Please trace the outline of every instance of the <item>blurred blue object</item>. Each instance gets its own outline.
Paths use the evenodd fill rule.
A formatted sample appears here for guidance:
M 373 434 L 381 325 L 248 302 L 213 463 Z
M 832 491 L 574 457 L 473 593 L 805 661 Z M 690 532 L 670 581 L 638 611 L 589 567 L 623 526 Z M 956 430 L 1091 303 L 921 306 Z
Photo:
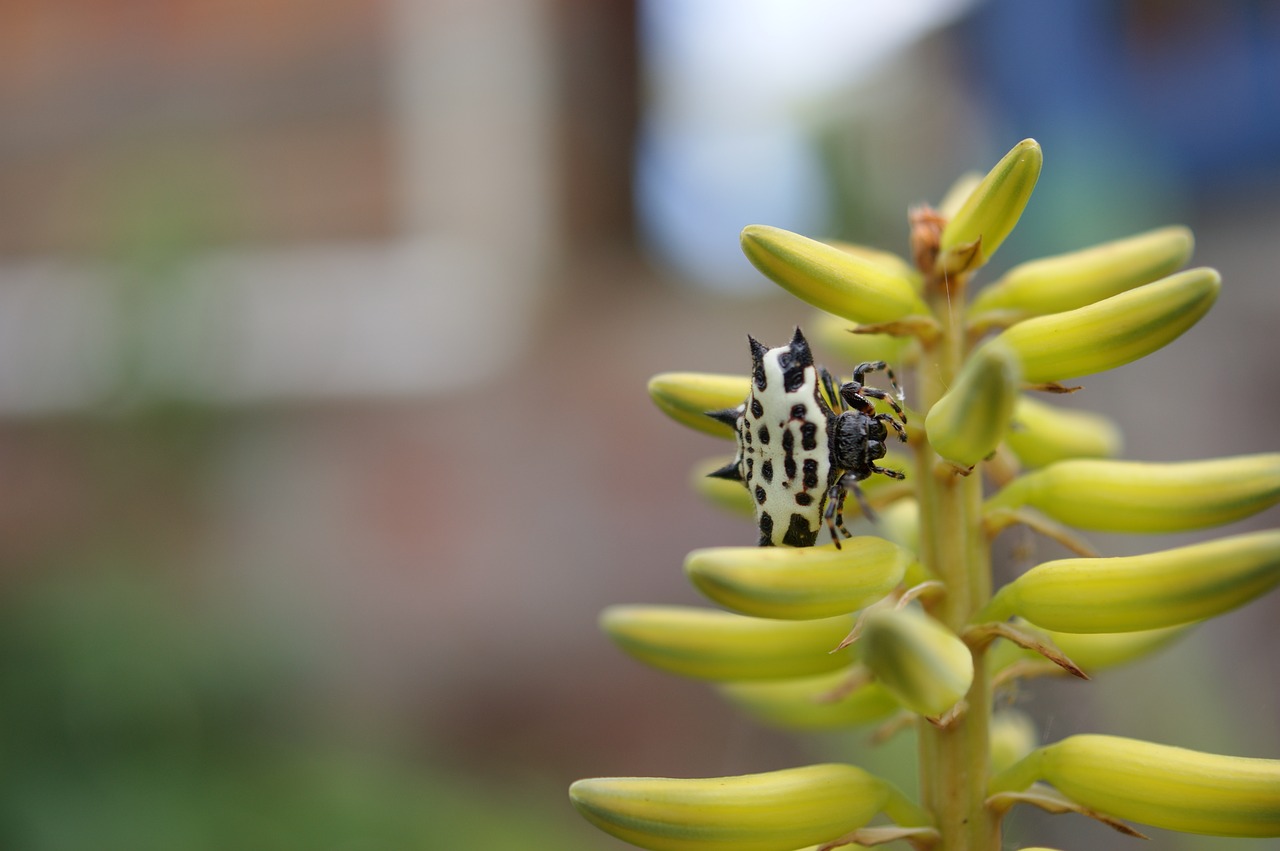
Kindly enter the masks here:
M 1191 191 L 1238 190 L 1280 178 L 1280 4 L 1258 0 L 1226 0 L 1214 3 L 1171 3 L 1149 0 L 1025 3 L 1018 0 L 992 0 L 978 7 L 959 30 L 975 80 L 998 122 L 1008 127 L 1012 136 L 1087 138 L 1092 135 L 1129 140 L 1135 153 L 1150 158 Z

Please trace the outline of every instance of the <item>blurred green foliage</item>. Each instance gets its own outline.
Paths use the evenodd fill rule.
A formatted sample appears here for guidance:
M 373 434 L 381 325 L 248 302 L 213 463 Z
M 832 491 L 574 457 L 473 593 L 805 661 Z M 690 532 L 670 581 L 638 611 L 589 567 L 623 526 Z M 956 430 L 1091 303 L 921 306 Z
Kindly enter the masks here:
M 410 746 L 401 741 L 399 753 L 353 745 L 311 704 L 315 690 L 299 688 L 298 659 L 256 630 L 191 612 L 169 581 L 106 569 L 96 574 L 56 572 L 8 591 L 0 605 L 0 848 L 16 851 L 124 851 L 224 851 L 228 849 L 407 849 L 510 844 L 564 848 L 574 845 L 567 827 L 522 803 L 518 787 L 498 791 L 434 773 L 407 756 Z

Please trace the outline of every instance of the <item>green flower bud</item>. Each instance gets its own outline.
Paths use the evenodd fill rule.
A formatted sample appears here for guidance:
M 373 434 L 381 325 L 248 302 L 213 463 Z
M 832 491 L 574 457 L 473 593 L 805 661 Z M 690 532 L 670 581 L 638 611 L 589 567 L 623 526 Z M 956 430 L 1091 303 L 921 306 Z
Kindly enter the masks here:
M 878 679 L 904 706 L 928 718 L 939 718 L 953 708 L 968 691 L 973 679 L 973 659 L 968 647 L 941 623 L 912 609 L 872 611 L 865 616 L 861 638 L 862 660 Z
M 743 404 L 750 391 L 750 378 L 746 376 L 685 372 L 662 373 L 649 380 L 648 393 L 659 408 L 679 424 L 719 437 L 735 438 L 732 427 L 706 416 L 707 412 L 733 408 Z
M 800 730 L 840 729 L 882 721 L 899 711 L 899 702 L 879 683 L 868 683 L 846 694 L 833 698 L 850 675 L 848 669 L 809 677 L 792 679 L 722 684 L 717 689 L 733 704 L 764 723 L 787 729 Z
M 994 341 L 977 350 L 965 364 L 945 395 L 934 404 L 927 415 L 925 425 L 930 444 L 940 456 L 962 466 L 971 467 L 994 451 L 1000 442 L 1011 419 L 1020 388 L 1019 365 L 1015 354 Z
M 869 261 L 823 243 L 774 227 L 752 225 L 742 230 L 741 243 L 745 255 L 762 273 L 796 296 L 820 309 L 860 323 L 889 322 L 913 315 L 926 315 L 928 309 L 917 293 L 911 278 L 880 263 Z
M 1052 561 L 1036 566 L 1000 589 L 985 608 L 974 618 L 976 622 L 1001 621 L 1015 614 L 1040 627 L 1067 633 L 1109 633 L 1150 630 L 1195 622 L 1230 611 L 1258 597 L 1280 584 L 1280 530 L 1236 536 L 1138 556 L 1103 558 L 1077 558 Z
M 685 561 L 685 571 L 694 585 L 716 603 L 741 613 L 765 618 L 798 619 L 826 618 L 855 611 L 883 598 L 902 580 L 907 564 L 914 558 L 909 552 L 881 538 L 868 536 L 847 539 L 839 550 L 832 545 L 800 548 L 760 547 L 720 547 L 692 551 Z
M 883 536 L 909 551 L 915 553 L 919 553 L 919 506 L 915 499 L 901 499 L 893 502 L 879 512 L 879 531 Z M 912 566 L 908 566 L 907 584 L 914 584 Z M 918 564 L 913 566 L 919 568 Z
M 969 268 L 976 268 L 987 262 L 1017 223 L 1036 184 L 1042 165 L 1041 149 L 1035 140 L 1027 139 L 1017 144 L 981 181 L 951 218 L 943 230 L 940 243 L 939 268 L 950 268 L 947 256 L 966 251 L 966 247 L 978 241 L 978 252 Z
M 991 773 L 1000 773 L 1031 753 L 1040 741 L 1034 721 L 1026 713 L 1012 709 L 1003 709 L 994 714 L 991 721 L 989 745 Z
M 902 364 L 911 357 L 910 351 L 914 341 L 911 337 L 886 334 L 852 333 L 858 324 L 826 312 L 817 312 L 805 327 L 810 340 L 815 341 L 821 349 L 831 352 L 849 364 L 881 360 L 896 366 Z
M 850 630 L 854 620 L 849 616 L 809 621 L 784 621 L 750 617 L 713 610 L 689 607 L 629 605 L 608 607 L 601 615 L 601 627 L 629 655 L 658 669 L 697 679 L 717 681 L 738 681 L 789 678 L 817 674 L 847 667 L 850 659 L 846 652 L 830 652 Z
M 1024 317 L 1062 312 L 1082 307 L 1157 280 L 1175 272 L 1185 264 L 1192 252 L 1193 238 L 1187 227 L 1171 226 L 1077 251 L 1024 263 L 1015 267 L 990 286 L 979 292 L 970 309 L 970 316 L 992 311 L 1009 311 Z
M 1121 366 L 1153 352 L 1171 342 L 1195 324 L 1212 307 L 1220 288 L 1220 276 L 1213 269 L 1199 268 L 1186 271 L 1077 309 L 1026 320 L 1002 332 L 997 338 L 1014 350 L 1021 360 L 1024 380 L 1033 383 L 1051 382 L 1087 375 Z
M 1046 781 L 1076 803 L 1108 815 L 1174 831 L 1221 836 L 1256 837 L 1280 836 L 1280 760 L 1256 759 L 1211 754 L 1114 736 L 1076 735 L 1037 750 L 992 780 L 990 794 L 1025 790 L 1037 781 Z
M 988 500 L 986 511 L 990 522 L 1000 525 L 1001 510 L 1030 506 L 1060 522 L 1078 528 L 1098 531 L 1132 533 L 1159 533 L 1191 530 L 1224 524 L 1253 515 L 1280 501 L 1280 452 L 1199 461 L 1166 463 L 1078 459 L 1058 462 L 1018 478 Z

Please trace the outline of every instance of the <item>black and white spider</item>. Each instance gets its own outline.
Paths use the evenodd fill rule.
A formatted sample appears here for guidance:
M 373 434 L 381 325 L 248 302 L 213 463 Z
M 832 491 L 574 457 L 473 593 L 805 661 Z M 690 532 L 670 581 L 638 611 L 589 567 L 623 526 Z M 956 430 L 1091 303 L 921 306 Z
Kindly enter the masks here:
M 749 336 L 753 364 L 751 392 L 742 405 L 706 414 L 736 429 L 738 450 L 734 461 L 709 475 L 742 482 L 754 499 L 760 545 L 814 546 L 824 520 L 837 547 L 841 544 L 838 532 L 850 536 L 842 521 L 845 494 L 852 490 L 867 518 L 875 517 L 857 483 L 877 473 L 901 480 L 905 475 L 874 463 L 885 455 L 889 425 L 903 442 L 907 440 L 901 392 L 892 371 L 882 361 L 862 363 L 854 370 L 852 380 L 837 386 L 829 371 L 815 366 L 807 341 L 798 327 L 789 345 L 768 349 Z M 895 394 L 864 385 L 865 374 L 884 369 Z M 871 399 L 885 400 L 897 416 L 877 412 Z M 822 392 L 841 409 L 834 411 Z

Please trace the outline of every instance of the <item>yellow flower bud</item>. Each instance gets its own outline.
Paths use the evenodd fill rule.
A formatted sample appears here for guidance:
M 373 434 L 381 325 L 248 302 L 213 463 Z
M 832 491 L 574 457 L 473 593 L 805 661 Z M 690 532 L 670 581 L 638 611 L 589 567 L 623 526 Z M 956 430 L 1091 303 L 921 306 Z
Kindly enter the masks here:
M 1005 436 L 1005 442 L 1023 464 L 1031 468 L 1039 468 L 1058 461 L 1076 458 L 1104 458 L 1117 456 L 1122 447 L 1122 438 L 1118 427 L 1109 419 L 1093 412 L 1069 409 L 1047 404 L 1025 394 L 1020 396 L 1015 406 L 1010 427 Z
M 1062 523 L 1082 529 L 1111 532 L 1154 533 L 1191 530 L 1224 524 L 1256 514 L 1280 501 L 1280 452 L 1187 462 L 1159 463 L 1083 459 L 1062 461 L 1019 477 L 987 501 L 986 512 L 991 520 L 998 520 L 1002 510 L 1030 506 Z
M 1037 750 L 992 780 L 990 793 L 1026 790 L 1035 781 L 1047 781 L 1076 803 L 1108 815 L 1174 831 L 1221 836 L 1256 837 L 1280 837 L 1280 761 L 1219 755 L 1113 736 L 1078 734 Z
M 1036 184 L 1042 166 L 1042 152 L 1036 140 L 1028 139 L 1019 143 L 1005 155 L 971 192 L 943 229 L 940 242 L 939 268 L 949 268 L 947 256 L 964 251 L 965 247 L 979 241 L 978 253 L 970 268 L 975 268 L 987 262 L 1017 223 Z
M 629 655 L 656 668 L 691 678 L 716 681 L 738 681 L 787 678 L 817 674 L 843 668 L 849 664 L 848 651 L 830 652 L 851 629 L 854 619 L 849 616 L 807 621 L 786 621 L 748 617 L 721 611 L 682 606 L 630 605 L 608 607 L 601 615 L 601 627 Z
M 929 310 L 917 294 L 911 277 L 883 264 L 867 260 L 826 244 L 775 227 L 752 225 L 741 231 L 741 246 L 747 258 L 765 275 L 796 296 L 820 309 L 860 323 L 889 322 L 913 315 L 925 315 Z
M 1212 307 L 1220 288 L 1220 277 L 1214 269 L 1199 268 L 1182 272 L 1077 309 L 1025 320 L 1007 329 L 997 337 L 1016 352 L 1022 364 L 1023 378 L 1030 383 L 1052 382 L 1087 375 L 1121 366 L 1153 352 L 1174 340 L 1198 321 Z
M 743 404 L 750 390 L 750 378 L 746 376 L 685 372 L 673 373 L 655 375 L 648 383 L 648 392 L 657 406 L 676 422 L 699 431 L 725 438 L 735 438 L 734 430 L 730 426 L 706 416 L 707 412 L 732 408 Z
M 1062 312 L 1082 307 L 1170 275 L 1183 266 L 1191 255 L 1194 238 L 1186 227 L 1171 226 L 1077 251 L 1032 261 L 1016 266 L 994 283 L 979 292 L 970 309 L 970 316 L 990 311 L 1009 311 L 1024 317 Z
M 882 810 L 901 822 L 925 823 L 926 816 L 889 783 L 852 765 L 823 764 L 750 775 L 699 779 L 617 777 L 580 780 L 570 786 L 570 800 L 586 819 L 606 832 L 629 843 L 655 851 L 784 851 L 835 839 L 866 824 Z
M 901 581 L 912 554 L 882 538 L 867 536 L 845 540 L 840 550 L 831 545 L 800 548 L 762 547 L 718 547 L 692 551 L 685 561 L 685 571 L 694 585 L 716 603 L 741 613 L 765 618 L 798 619 L 824 618 L 853 612 L 883 598 Z
M 1150 630 L 1195 622 L 1227 612 L 1255 599 L 1280 584 L 1280 531 L 1267 531 L 1236 536 L 1138 556 L 1064 559 L 1040 564 L 1001 588 L 974 621 L 1001 621 L 1015 614 L 1042 628 L 1070 633 L 1108 633 Z

